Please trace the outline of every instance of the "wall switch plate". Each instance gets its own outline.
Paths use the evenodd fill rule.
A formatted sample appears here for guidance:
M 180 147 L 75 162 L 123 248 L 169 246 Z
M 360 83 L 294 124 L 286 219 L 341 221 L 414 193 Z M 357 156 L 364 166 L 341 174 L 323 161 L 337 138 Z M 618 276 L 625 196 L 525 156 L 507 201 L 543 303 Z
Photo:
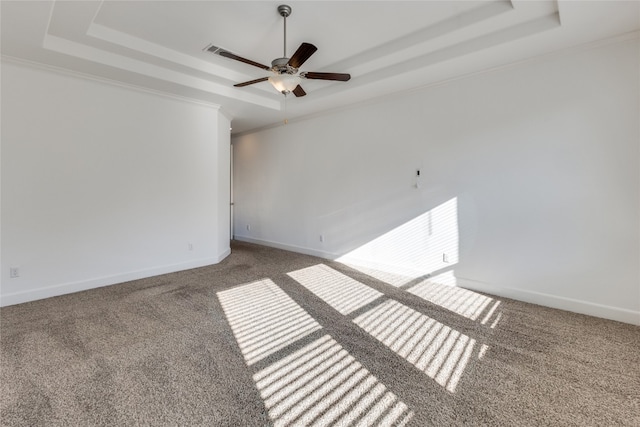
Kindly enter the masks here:
M 443 262 L 445 263 L 449 263 L 449 259 L 448 254 L 444 253 L 443 254 Z
M 319 237 L 320 242 L 324 242 L 324 238 L 323 234 L 320 234 Z
M 251 230 L 251 226 L 252 225 L 248 224 L 247 223 L 246 228 L 248 231 Z
M 20 271 L 19 267 L 10 267 L 10 278 L 18 278 L 20 275 Z

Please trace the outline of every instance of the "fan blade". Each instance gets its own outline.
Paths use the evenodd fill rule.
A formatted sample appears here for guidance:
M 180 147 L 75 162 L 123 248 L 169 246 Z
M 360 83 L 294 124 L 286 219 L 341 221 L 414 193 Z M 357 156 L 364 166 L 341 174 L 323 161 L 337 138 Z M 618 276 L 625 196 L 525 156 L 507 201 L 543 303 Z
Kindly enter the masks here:
M 306 93 L 300 85 L 298 85 L 293 91 L 294 95 L 297 97 L 301 97 L 306 95 Z
M 294 54 L 288 61 L 288 65 L 294 68 L 298 68 L 307 60 L 308 60 L 311 55 L 317 51 L 317 48 L 313 45 L 309 43 L 303 42 Z
M 342 81 L 347 81 L 351 78 L 350 74 L 342 73 L 336 73 L 314 72 L 306 72 L 300 74 L 301 77 L 309 79 L 331 80 Z
M 227 58 L 236 60 L 265 70 L 269 70 L 272 68 L 271 67 L 255 62 L 245 58 L 240 57 L 230 52 L 226 51 L 221 51 L 220 50 L 219 55 Z
M 265 77 L 257 79 L 254 80 L 236 84 L 235 83 L 234 87 L 242 87 L 257 83 L 265 81 L 269 80 L 268 79 L 268 77 Z

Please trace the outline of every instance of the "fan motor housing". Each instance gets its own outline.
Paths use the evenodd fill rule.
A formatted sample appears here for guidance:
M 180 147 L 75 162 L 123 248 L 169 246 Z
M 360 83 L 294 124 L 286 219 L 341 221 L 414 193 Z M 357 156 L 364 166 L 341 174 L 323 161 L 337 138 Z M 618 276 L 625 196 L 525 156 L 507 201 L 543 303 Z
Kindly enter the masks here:
M 273 60 L 271 64 L 272 66 L 271 70 L 279 74 L 296 74 L 298 71 L 298 69 L 290 66 L 288 63 L 290 58 L 282 57 L 284 58 L 277 58 Z

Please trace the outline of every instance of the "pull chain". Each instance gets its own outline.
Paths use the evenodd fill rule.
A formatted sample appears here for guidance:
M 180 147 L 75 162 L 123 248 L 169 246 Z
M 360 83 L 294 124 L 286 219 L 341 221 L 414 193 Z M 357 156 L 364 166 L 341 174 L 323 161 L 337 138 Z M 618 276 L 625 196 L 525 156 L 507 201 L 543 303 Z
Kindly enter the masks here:
M 284 93 L 284 117 L 285 115 L 284 121 L 284 125 L 286 125 L 288 124 L 287 113 L 287 93 Z

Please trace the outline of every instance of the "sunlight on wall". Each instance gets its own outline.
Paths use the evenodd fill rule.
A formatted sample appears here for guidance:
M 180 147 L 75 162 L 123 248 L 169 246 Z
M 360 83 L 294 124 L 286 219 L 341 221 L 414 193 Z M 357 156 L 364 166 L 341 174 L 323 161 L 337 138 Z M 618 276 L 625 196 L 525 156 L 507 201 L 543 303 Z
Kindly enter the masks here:
M 248 365 L 251 365 L 321 328 L 319 324 L 274 283 L 269 279 L 265 279 L 218 293 L 218 297 L 235 337 Z
M 458 201 L 455 197 L 346 254 L 335 260 L 394 287 L 410 286 L 407 291 L 425 300 L 472 320 L 477 320 L 487 309 L 494 299 L 475 292 L 458 287 L 453 268 L 459 261 Z M 299 279 L 313 286 L 312 290 L 343 314 L 348 314 L 343 305 L 338 307 L 337 294 L 332 297 L 327 293 L 338 293 L 352 300 L 354 295 L 360 294 L 363 290 L 351 287 L 352 291 L 348 295 L 344 289 L 338 290 L 342 285 L 337 281 L 331 279 L 325 270 L 321 279 L 319 271 L 314 271 L 315 280 Z M 499 311 L 490 328 L 495 327 L 501 315 Z M 490 309 L 490 318 L 499 304 L 498 300 Z M 429 277 L 417 284 L 412 283 L 421 277 Z M 430 277 L 435 272 L 442 272 L 436 276 Z M 486 325 L 488 317 L 481 322 Z M 332 290 L 324 289 L 329 285 Z M 294 272 L 299 275 L 303 272 Z
M 358 308 L 378 299 L 379 304 L 356 317 L 353 322 L 449 391 L 453 393 L 468 363 L 475 346 L 475 340 L 394 300 L 389 299 L 384 295 L 325 265 L 321 264 L 287 274 L 344 315 L 345 300 L 341 296 L 348 296 L 348 301 L 358 301 L 358 293 L 362 292 L 365 303 L 358 304 Z M 326 279 L 330 278 L 330 289 L 324 288 Z M 347 307 L 354 307 L 347 301 Z
M 386 426 L 402 426 L 409 422 L 414 413 L 357 361 L 328 334 L 311 341 L 310 334 L 321 329 L 317 322 L 270 279 L 265 279 L 218 293 L 218 297 L 247 365 L 259 366 L 253 378 L 274 426 L 310 425 L 319 426 L 339 425 Z
M 357 269 L 364 268 L 366 273 L 394 286 L 400 286 L 415 278 L 458 263 L 458 243 L 457 198 L 453 198 L 448 201 L 361 246 L 336 260 Z M 443 258 L 446 253 L 447 260 Z
M 346 315 L 375 300 L 383 295 L 383 294 L 323 264 L 318 265 L 289 273 L 287 274 L 298 282 L 303 284 L 311 291 L 344 315 Z

